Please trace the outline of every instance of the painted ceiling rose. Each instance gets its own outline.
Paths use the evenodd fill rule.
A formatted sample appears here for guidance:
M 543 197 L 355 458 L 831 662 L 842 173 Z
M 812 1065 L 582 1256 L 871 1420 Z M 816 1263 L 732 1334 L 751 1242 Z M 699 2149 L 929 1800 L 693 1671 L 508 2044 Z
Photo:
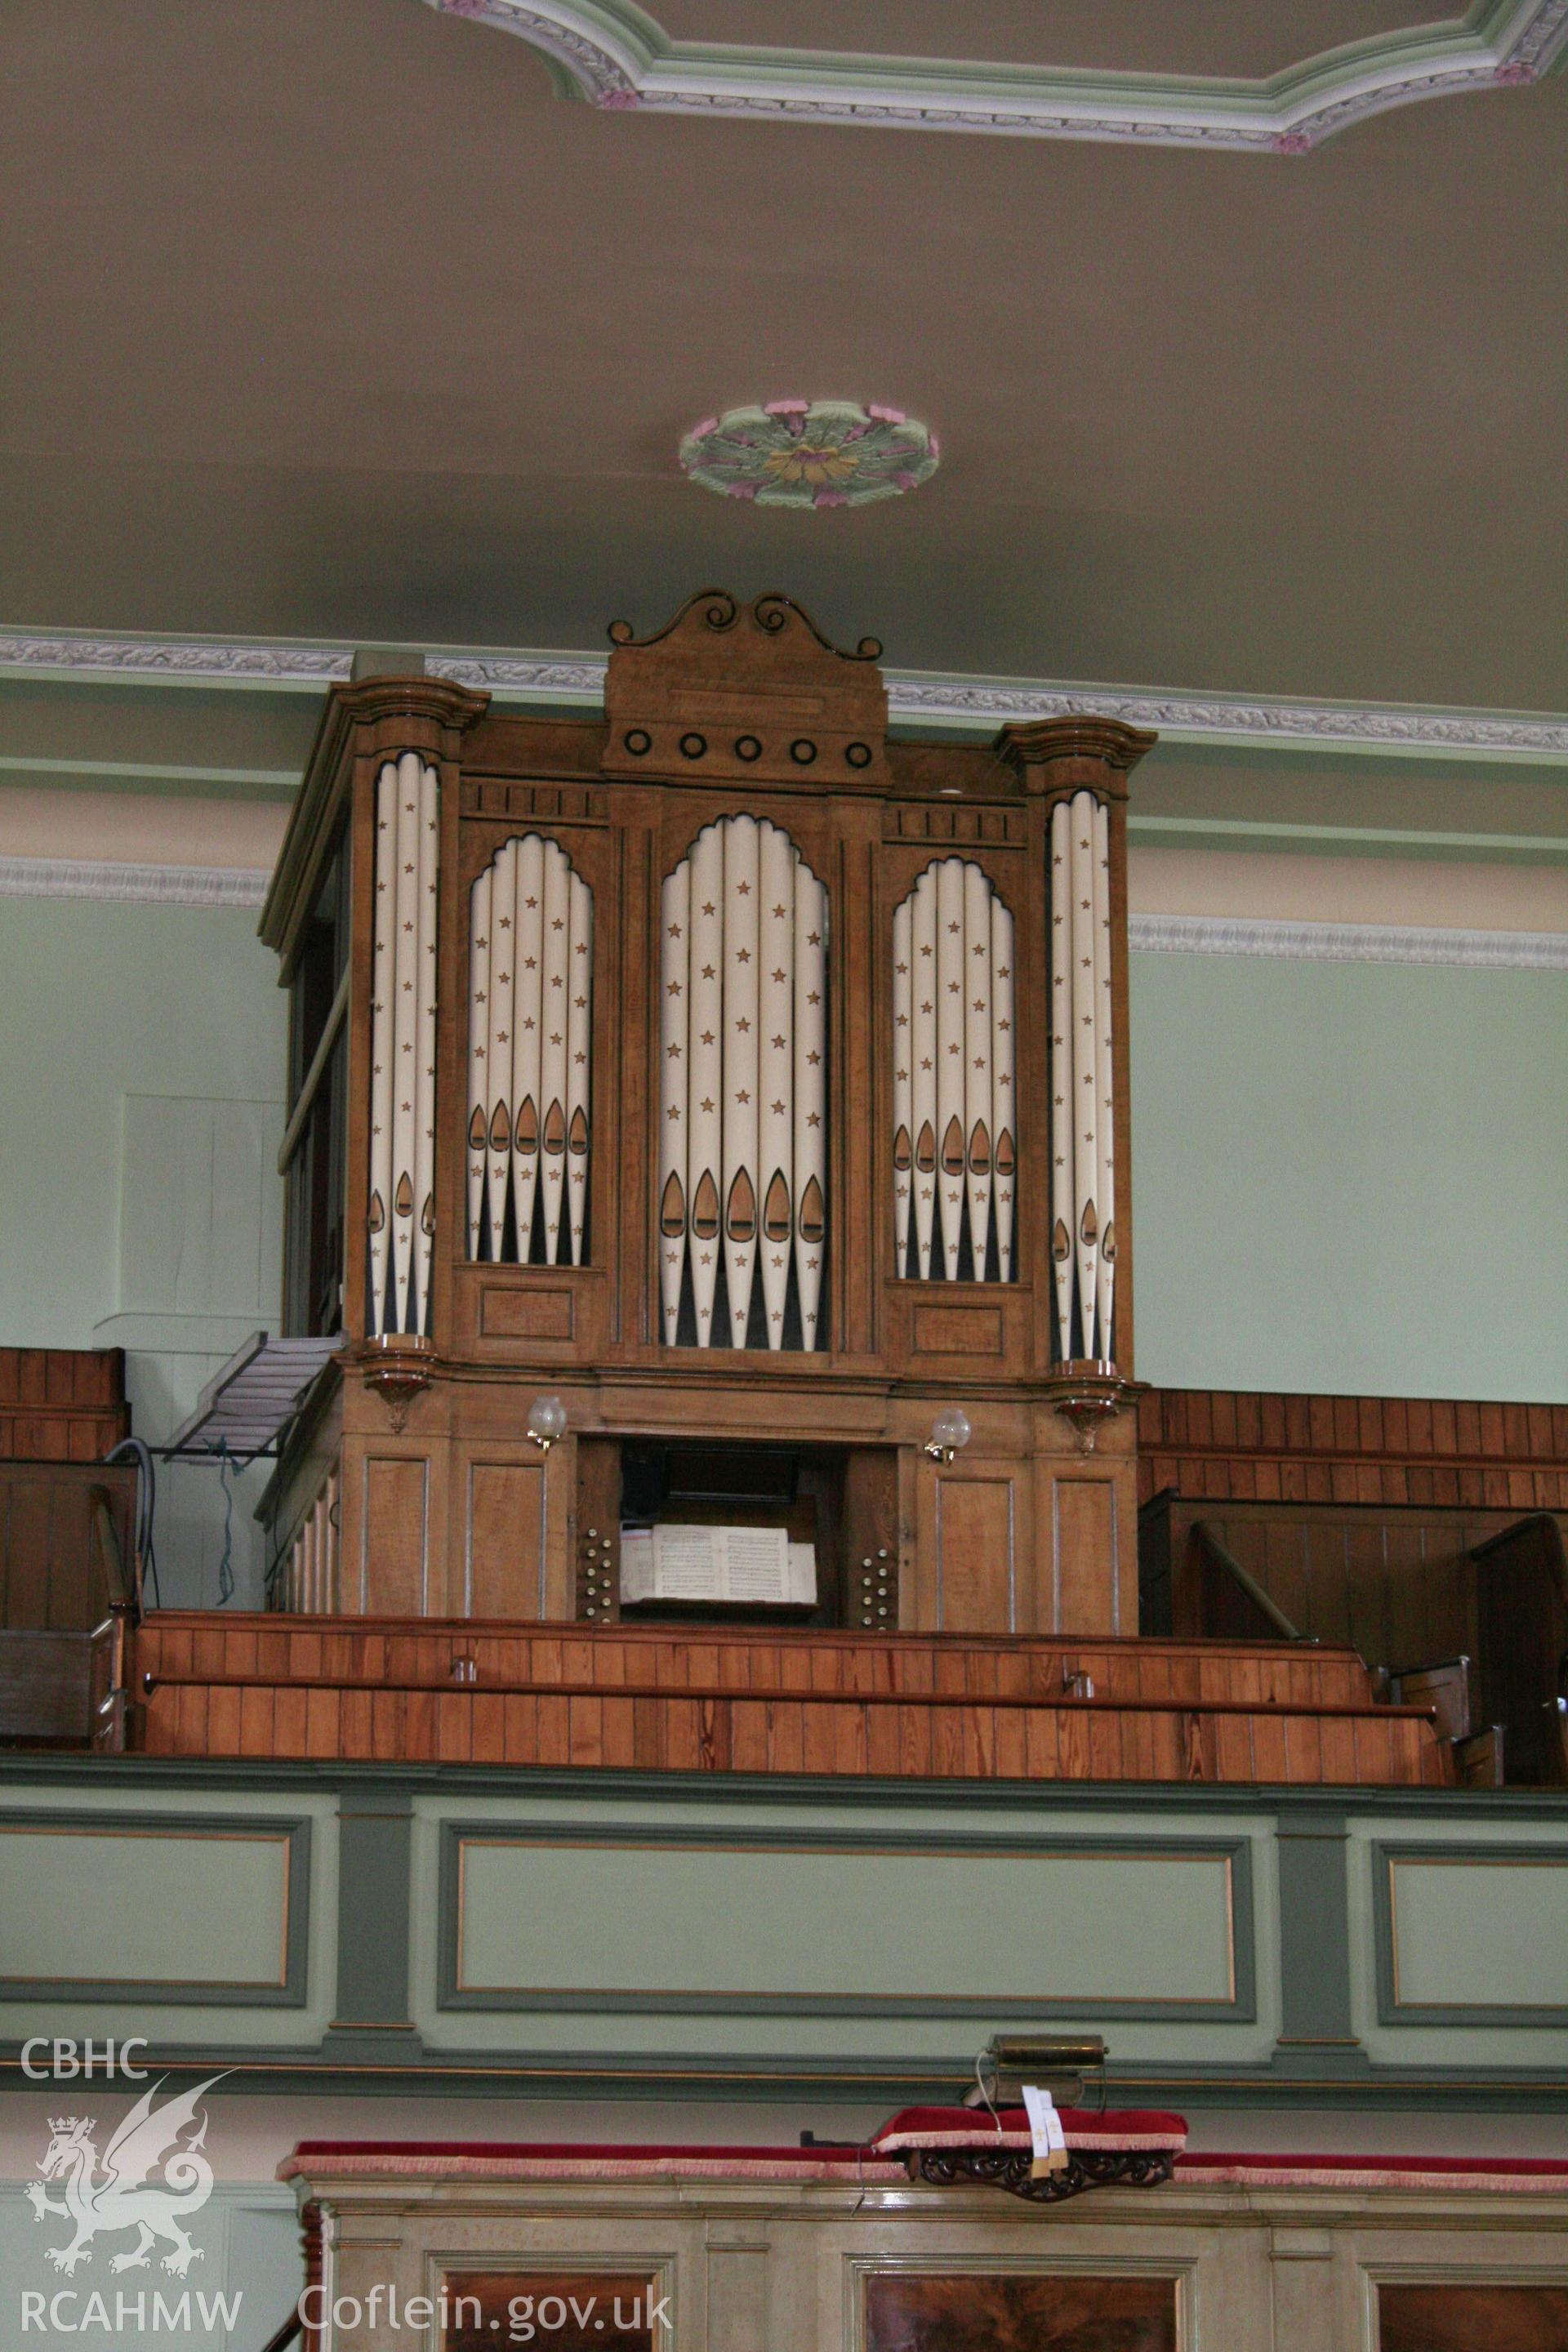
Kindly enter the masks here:
M 804 508 L 860 505 L 901 495 L 927 480 L 939 465 L 938 437 L 925 425 L 888 405 L 787 399 L 733 409 L 702 420 L 687 433 L 680 443 L 679 462 L 690 478 L 719 494 L 763 505 Z

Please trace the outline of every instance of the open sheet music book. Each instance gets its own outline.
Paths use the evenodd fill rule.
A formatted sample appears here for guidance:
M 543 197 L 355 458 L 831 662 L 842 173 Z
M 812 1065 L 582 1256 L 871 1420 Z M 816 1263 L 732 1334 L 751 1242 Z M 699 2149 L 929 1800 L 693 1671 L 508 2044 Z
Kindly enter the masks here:
M 815 1546 L 791 1540 L 784 1529 L 700 1524 L 665 1524 L 650 1528 L 624 1528 L 621 1536 L 621 1598 L 623 1605 L 649 1601 L 687 1601 L 743 1604 L 814 1606 L 817 1596 Z

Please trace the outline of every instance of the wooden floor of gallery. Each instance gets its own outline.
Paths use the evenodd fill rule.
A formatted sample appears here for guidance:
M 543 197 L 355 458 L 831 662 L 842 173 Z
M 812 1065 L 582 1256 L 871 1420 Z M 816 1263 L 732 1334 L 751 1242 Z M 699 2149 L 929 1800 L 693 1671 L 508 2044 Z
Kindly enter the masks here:
M 1453 1753 L 1430 1708 L 1378 1702 L 1371 1675 L 1354 1650 L 1330 1646 L 1134 1639 L 1036 1640 L 674 1627 L 541 1627 L 483 1622 L 168 1612 L 150 1614 L 137 1633 L 132 1742 L 151 1754 L 1008 1780 L 1446 1786 L 1456 1779 Z

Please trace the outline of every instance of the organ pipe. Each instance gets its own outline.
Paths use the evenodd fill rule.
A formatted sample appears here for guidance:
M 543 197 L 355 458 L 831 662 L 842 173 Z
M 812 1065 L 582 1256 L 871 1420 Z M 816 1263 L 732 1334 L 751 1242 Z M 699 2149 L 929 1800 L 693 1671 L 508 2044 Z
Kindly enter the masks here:
M 911 914 L 911 1031 L 914 1042 L 911 1114 L 914 1131 L 914 1202 L 919 1275 L 923 1279 L 931 1275 L 934 1219 L 937 1155 L 936 887 L 930 868 L 916 889 Z
M 493 1260 L 501 1258 L 509 1171 L 512 1143 L 510 1086 L 515 1008 L 512 908 L 515 890 L 516 843 L 508 843 L 499 854 L 493 867 L 491 919 L 489 929 L 485 1010 L 489 1042 L 488 1057 L 490 1083 L 488 1137 L 489 1217 L 489 1255 Z
M 765 826 L 759 842 L 759 892 L 758 1176 L 760 1212 L 759 1254 L 769 1349 L 782 1347 L 795 1213 L 792 1181 L 795 1138 L 794 1010 L 795 916 L 792 844 L 776 827 Z
M 950 1281 L 957 1278 L 965 1172 L 963 1047 L 964 1044 L 963 973 L 963 861 L 950 857 L 937 866 L 936 955 L 937 982 L 937 1119 L 938 1200 L 946 1276 Z
M 827 1136 L 826 1111 L 826 998 L 827 898 L 826 888 L 795 856 L 794 863 L 795 895 L 795 1065 L 794 1150 L 795 1261 L 804 1349 L 813 1350 L 819 1345 L 823 1262 L 826 1242 Z
M 1015 1099 L 1016 1028 L 1015 918 L 994 893 L 991 902 L 992 1047 L 994 1131 L 994 1213 L 1000 1279 L 1011 1278 L 1015 1222 L 1017 1114 Z
M 758 830 L 755 819 L 742 814 L 731 819 L 724 828 L 724 1083 L 722 1125 L 722 1184 L 725 1266 L 732 1346 L 744 1348 L 756 1248 L 758 1123 Z
M 1073 1138 L 1071 1035 L 1073 998 L 1072 932 L 1068 910 L 1070 818 L 1067 802 L 1058 800 L 1052 810 L 1050 866 L 1051 1019 L 1051 1257 L 1059 1360 L 1072 1358 L 1071 1330 L 1073 1301 Z
M 1091 798 L 1092 882 L 1094 929 L 1094 1002 L 1097 1089 L 1097 1174 L 1100 1251 L 1097 1300 L 1098 1341 L 1091 1353 L 1109 1360 L 1112 1352 L 1115 1253 L 1114 1201 L 1114 1084 L 1111 1054 L 1112 989 L 1110 905 L 1109 814 L 1103 803 Z
M 687 980 L 668 975 L 671 959 L 686 955 L 689 936 L 691 874 L 689 862 L 685 861 L 664 881 L 661 896 L 661 956 L 668 973 L 660 995 L 660 1067 L 662 1075 L 662 1099 L 659 1127 L 659 1240 L 661 1308 L 665 1344 L 676 1344 L 689 1224 L 686 1177 L 689 1102 L 689 1073 Z
M 487 1001 L 489 940 L 491 918 L 492 870 L 487 869 L 475 880 L 470 896 L 469 997 L 471 1010 L 468 1098 L 469 1108 L 467 1139 L 467 1253 L 470 1260 L 479 1256 L 479 1237 L 485 1196 L 489 1118 L 489 1019 L 480 1012 Z
M 329 1475 L 314 1502 L 299 1525 L 283 1562 L 268 1605 L 289 1612 L 334 1613 L 338 1606 L 338 1515 L 339 1475 L 335 1467 Z
M 1069 1114 L 1073 1123 L 1074 1165 L 1073 1196 L 1075 1254 L 1084 1353 L 1093 1354 L 1099 1255 L 1099 1221 L 1095 1196 L 1098 1172 L 1099 1083 L 1096 1049 L 1095 935 L 1092 892 L 1092 800 L 1089 793 L 1078 793 L 1069 805 L 1068 856 L 1069 920 L 1072 942 L 1072 1012 L 1069 1026 L 1072 1076 Z
M 467 1234 L 468 1256 L 522 1263 L 583 1263 L 587 1231 L 591 1130 L 593 937 L 593 894 L 558 845 L 532 833 L 504 843 L 470 888 L 470 1037 Z M 543 1244 L 536 1245 L 536 1208 L 542 1202 Z
M 1108 810 L 1092 793 L 1082 790 L 1052 808 L 1050 856 L 1052 1257 L 1058 1355 L 1113 1360 L 1115 1249 L 1114 1201 L 1115 1096 L 1112 1055 L 1112 990 Z
M 710 1346 L 718 1268 L 722 1247 L 721 1189 L 724 1051 L 724 864 L 722 830 L 706 827 L 694 844 L 689 861 L 691 910 L 689 966 L 678 952 L 666 952 L 665 992 L 683 991 L 690 1005 L 690 1059 L 687 1192 L 689 1204 L 690 1256 L 698 1346 Z
M 981 867 L 967 862 L 963 868 L 963 898 L 964 1123 L 969 1219 L 973 1279 L 984 1278 L 990 1232 L 993 1185 L 992 1142 L 994 1128 L 993 1096 L 991 1003 L 993 982 L 990 883 Z
M 570 962 L 571 898 L 567 860 L 560 853 L 545 858 L 540 1023 L 541 1039 L 541 1171 L 544 1200 L 545 1255 L 547 1263 L 559 1263 L 565 1170 L 566 1126 L 567 1012 L 566 976 Z
M 667 1345 L 678 1340 L 683 1276 L 689 1266 L 698 1346 L 747 1346 L 754 1303 L 759 1303 L 769 1349 L 786 1345 L 792 1272 L 804 1348 L 817 1346 L 826 1218 L 826 895 L 784 832 L 742 814 L 704 828 L 661 891 L 661 1097 L 658 1229 L 662 1326 Z M 724 1265 L 729 1330 L 714 1328 L 720 1254 Z
M 375 885 L 373 949 L 368 1325 L 373 1335 L 427 1331 L 434 1234 L 435 1029 L 437 975 L 437 772 L 415 752 L 383 764 L 376 783 Z
M 894 988 L 893 1087 L 894 1121 L 895 1267 L 900 1277 L 907 1271 L 914 1166 L 912 1069 L 915 1049 L 912 1022 L 912 909 L 908 898 L 895 910 L 893 927 Z
M 994 1234 L 996 1278 L 1011 1280 L 1017 1126 L 1011 1096 L 1016 1070 L 1014 921 L 981 866 L 954 856 L 928 866 L 895 912 L 893 928 L 894 1220 L 897 1270 L 906 1271 L 911 1223 L 921 1278 L 958 1279 L 967 1224 L 970 1279 L 990 1278 Z M 940 1215 L 941 1252 L 933 1247 Z
M 540 835 L 529 834 L 516 845 L 516 876 L 513 899 L 514 1014 L 511 1063 L 510 1139 L 515 1244 L 520 1263 L 531 1257 L 540 1162 L 542 1077 L 542 1043 L 539 996 L 542 953 L 545 844 Z

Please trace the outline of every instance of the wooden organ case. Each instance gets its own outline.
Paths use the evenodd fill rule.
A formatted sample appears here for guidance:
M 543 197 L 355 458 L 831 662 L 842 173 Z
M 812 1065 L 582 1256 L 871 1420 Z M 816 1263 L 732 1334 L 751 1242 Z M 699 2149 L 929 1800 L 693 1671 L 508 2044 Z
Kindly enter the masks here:
M 1127 1015 L 1125 797 L 1128 773 L 1153 738 L 1093 717 L 1006 727 L 990 747 L 890 740 L 875 642 L 841 653 L 782 594 L 744 605 L 712 591 L 646 641 L 614 628 L 603 719 L 512 715 L 439 677 L 380 676 L 331 690 L 261 924 L 298 997 L 313 968 L 342 971 L 332 1112 L 342 1176 L 290 1182 L 289 1262 L 317 1272 L 289 1289 L 289 1328 L 333 1328 L 319 1271 L 341 1241 L 342 1349 L 274 1480 L 278 1606 L 345 1613 L 610 1624 L 621 1616 L 621 1528 L 678 1519 L 782 1526 L 816 1548 L 816 1594 L 792 1613 L 822 1628 L 993 1635 L 1137 1632 Z M 295 1081 L 322 1022 L 296 1009 Z M 972 1426 L 966 1444 L 932 1428 L 956 1407 Z

